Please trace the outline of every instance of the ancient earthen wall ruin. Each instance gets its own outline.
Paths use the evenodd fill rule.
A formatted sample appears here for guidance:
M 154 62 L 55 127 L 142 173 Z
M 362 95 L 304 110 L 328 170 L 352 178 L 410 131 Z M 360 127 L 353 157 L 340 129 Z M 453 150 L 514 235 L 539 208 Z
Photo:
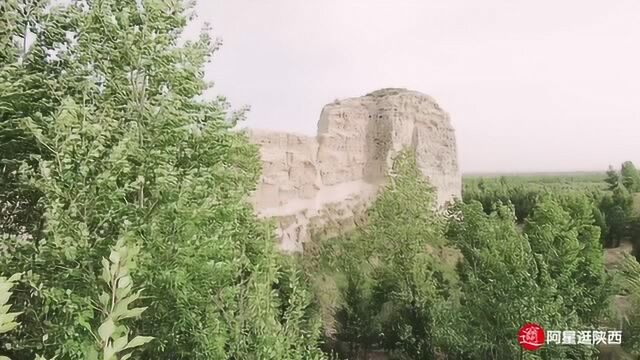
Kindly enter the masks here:
M 383 89 L 361 97 L 337 101 L 324 107 L 319 120 L 317 137 L 258 130 L 249 130 L 250 139 L 260 146 L 263 169 L 262 177 L 252 200 L 259 215 L 266 218 L 274 218 L 277 222 L 282 251 L 301 251 L 303 243 L 313 235 L 331 236 L 352 228 L 375 197 L 391 167 L 393 157 L 405 148 L 415 151 L 419 168 L 437 190 L 438 203 L 442 205 L 461 194 L 461 179 L 457 158 L 455 135 L 448 116 L 431 97 L 417 92 L 401 89 Z

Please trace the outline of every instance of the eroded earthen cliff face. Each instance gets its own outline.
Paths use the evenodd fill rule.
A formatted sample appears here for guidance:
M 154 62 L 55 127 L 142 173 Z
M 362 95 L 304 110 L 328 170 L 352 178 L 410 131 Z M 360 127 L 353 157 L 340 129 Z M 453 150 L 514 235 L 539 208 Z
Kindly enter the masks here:
M 457 158 L 455 135 L 448 116 L 431 97 L 417 92 L 400 89 L 383 89 L 362 97 L 337 101 L 324 107 L 318 125 L 318 133 L 315 137 L 257 130 L 249 130 L 250 139 L 260 146 L 263 170 L 260 182 L 252 200 L 259 215 L 277 220 L 281 249 L 285 251 L 301 251 L 304 242 L 315 236 L 332 236 L 353 228 L 370 204 L 385 181 L 395 155 L 404 149 L 414 150 L 419 168 L 437 190 L 438 204 L 443 205 L 461 194 L 461 179 Z

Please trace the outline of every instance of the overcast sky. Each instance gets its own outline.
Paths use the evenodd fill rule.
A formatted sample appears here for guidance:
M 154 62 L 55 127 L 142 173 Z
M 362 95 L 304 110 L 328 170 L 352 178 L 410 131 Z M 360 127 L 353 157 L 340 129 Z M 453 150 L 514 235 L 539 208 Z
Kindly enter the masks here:
M 295 132 L 313 135 L 323 105 L 339 98 L 360 96 L 379 88 L 404 87 L 431 95 L 450 113 L 457 137 L 462 172 L 596 170 L 630 159 L 640 164 L 640 1 L 636 0 L 330 0 L 199 0 L 199 19 L 209 21 L 224 44 L 208 68 L 208 77 L 216 82 L 216 92 L 226 95 L 234 106 L 251 105 L 251 111 L 245 126 Z

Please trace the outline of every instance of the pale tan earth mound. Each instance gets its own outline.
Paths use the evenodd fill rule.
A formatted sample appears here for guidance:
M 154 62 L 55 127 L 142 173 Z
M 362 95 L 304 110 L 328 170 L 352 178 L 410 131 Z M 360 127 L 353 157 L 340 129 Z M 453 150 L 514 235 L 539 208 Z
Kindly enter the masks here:
M 448 116 L 431 97 L 418 92 L 401 89 L 383 89 L 361 97 L 337 101 L 324 107 L 319 120 L 317 137 L 258 130 L 249 130 L 250 139 L 260 147 L 263 170 L 258 187 L 251 199 L 259 215 L 265 218 L 274 218 L 277 222 L 281 249 L 285 251 L 301 251 L 303 243 L 315 235 L 332 236 L 353 228 L 386 180 L 396 154 L 406 148 L 415 151 L 419 168 L 436 189 L 438 204 L 443 205 L 461 194 L 461 177 L 458 165 L 455 135 Z

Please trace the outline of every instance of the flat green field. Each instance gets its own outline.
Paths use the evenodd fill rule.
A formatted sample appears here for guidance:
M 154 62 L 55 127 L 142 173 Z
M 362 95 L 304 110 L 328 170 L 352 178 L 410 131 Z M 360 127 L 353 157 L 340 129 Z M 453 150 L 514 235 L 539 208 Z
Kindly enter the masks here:
M 578 189 L 591 188 L 606 190 L 607 186 L 605 182 L 606 174 L 603 172 L 567 172 L 559 173 L 504 173 L 468 174 L 463 175 L 463 185 L 468 186 L 474 186 L 481 180 L 488 183 L 497 182 L 504 182 L 513 185 L 521 185 L 534 186 L 536 185 Z
M 602 183 L 606 177 L 605 172 L 542 172 L 540 173 L 475 173 L 463 174 L 463 181 L 472 181 L 482 179 L 494 179 L 505 178 L 511 183 L 572 183 Z

